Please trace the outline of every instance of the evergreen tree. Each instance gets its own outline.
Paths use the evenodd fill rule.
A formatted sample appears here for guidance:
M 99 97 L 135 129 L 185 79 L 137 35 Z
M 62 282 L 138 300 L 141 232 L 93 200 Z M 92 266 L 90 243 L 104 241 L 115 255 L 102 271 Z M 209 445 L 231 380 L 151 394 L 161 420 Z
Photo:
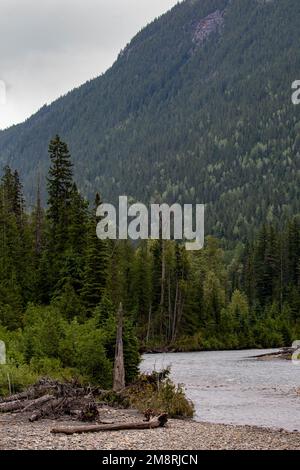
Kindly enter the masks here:
M 100 302 L 106 286 L 109 250 L 108 243 L 106 240 L 100 240 L 97 236 L 96 231 L 97 219 L 95 215 L 96 208 L 100 203 L 100 199 L 99 195 L 96 195 L 94 212 L 91 216 L 88 224 L 87 233 L 86 249 L 84 255 L 84 263 L 83 284 L 81 292 L 81 298 L 88 311 L 91 312 Z
M 73 184 L 72 175 L 72 167 L 71 158 L 68 149 L 67 144 L 61 141 L 58 135 L 49 143 L 49 154 L 51 162 L 47 187 L 49 196 L 48 201 L 48 207 L 47 216 L 49 221 L 52 247 L 58 252 L 62 253 L 67 244 L 68 238 L 68 230 L 69 214 L 71 202 Z
M 62 141 L 58 135 L 49 143 L 49 153 L 51 164 L 49 171 L 49 176 L 47 179 L 47 187 L 49 196 L 48 200 L 47 221 L 48 232 L 46 254 L 44 260 L 43 272 L 48 274 L 45 282 L 47 286 L 48 295 L 52 296 L 58 286 L 60 280 L 61 274 L 64 270 L 65 257 L 66 251 L 69 246 L 69 234 L 70 212 L 72 197 L 73 180 L 72 179 L 72 166 L 71 159 L 67 145 Z

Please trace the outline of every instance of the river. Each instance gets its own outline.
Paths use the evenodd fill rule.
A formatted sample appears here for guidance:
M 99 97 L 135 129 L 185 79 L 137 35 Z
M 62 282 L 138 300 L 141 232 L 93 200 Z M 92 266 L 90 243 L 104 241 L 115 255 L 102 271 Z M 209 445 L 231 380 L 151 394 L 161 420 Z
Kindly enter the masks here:
M 186 394 L 193 402 L 195 406 L 195 420 L 217 423 L 253 425 L 291 430 L 300 430 L 300 396 L 297 392 L 300 388 L 300 365 L 294 365 L 291 361 L 274 359 L 266 361 L 258 361 L 250 356 L 267 353 L 275 350 L 246 350 L 242 351 L 222 351 L 182 353 L 145 354 L 141 366 L 142 371 L 160 370 L 169 366 L 171 367 L 171 378 L 176 383 L 184 384 Z

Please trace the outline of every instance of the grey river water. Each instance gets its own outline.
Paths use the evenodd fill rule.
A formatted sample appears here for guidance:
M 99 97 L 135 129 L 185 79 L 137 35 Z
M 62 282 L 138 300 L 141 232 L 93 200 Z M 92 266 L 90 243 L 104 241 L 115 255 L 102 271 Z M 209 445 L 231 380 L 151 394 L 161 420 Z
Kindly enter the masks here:
M 174 382 L 184 384 L 187 396 L 193 401 L 196 410 L 195 419 L 199 421 L 204 421 L 217 423 L 254 425 L 300 431 L 300 396 L 296 393 L 300 386 L 300 365 L 293 365 L 292 361 L 278 360 L 258 361 L 250 356 L 262 354 L 273 350 L 248 350 L 244 351 L 230 351 L 179 353 L 149 354 L 144 355 L 140 370 L 145 371 L 159 370 L 171 366 L 171 376 Z

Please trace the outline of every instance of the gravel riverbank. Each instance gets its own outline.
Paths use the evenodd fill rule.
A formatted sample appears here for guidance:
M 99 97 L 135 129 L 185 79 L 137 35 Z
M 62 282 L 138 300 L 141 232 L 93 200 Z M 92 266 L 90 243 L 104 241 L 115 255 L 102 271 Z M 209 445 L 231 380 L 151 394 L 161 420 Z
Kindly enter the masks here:
M 40 449 L 49 450 L 205 450 L 234 449 L 262 450 L 266 449 L 275 450 L 300 450 L 300 433 L 247 426 L 235 426 L 197 422 L 190 420 L 185 421 L 179 420 L 169 420 L 167 427 L 158 429 L 138 431 L 125 431 L 103 432 L 87 434 L 63 435 L 54 435 L 50 433 L 51 428 L 61 425 L 83 424 L 66 419 L 56 421 L 45 419 L 34 423 L 30 423 L 26 414 L 0 414 L 0 450 L 36 450 Z M 100 411 L 101 419 L 122 422 L 139 420 L 144 419 L 135 410 L 117 410 L 103 407 Z

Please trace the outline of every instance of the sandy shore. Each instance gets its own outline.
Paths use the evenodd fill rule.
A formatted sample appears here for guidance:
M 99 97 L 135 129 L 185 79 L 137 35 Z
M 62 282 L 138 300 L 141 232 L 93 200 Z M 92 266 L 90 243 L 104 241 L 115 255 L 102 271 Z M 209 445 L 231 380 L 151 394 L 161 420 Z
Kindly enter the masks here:
M 246 449 L 255 450 L 272 449 L 289 450 L 300 449 L 300 433 L 247 426 L 238 426 L 204 423 L 192 421 L 170 420 L 166 428 L 140 431 L 121 431 L 71 435 L 54 435 L 49 432 L 53 426 L 64 425 L 82 424 L 66 419 L 57 421 L 44 419 L 34 423 L 28 422 L 28 416 L 19 414 L 1 414 L 0 419 L 0 450 L 25 449 L 35 450 L 39 449 L 64 450 L 145 450 L 189 450 Z M 101 410 L 101 418 L 118 422 L 141 420 L 142 418 L 138 413 L 132 410 L 116 410 L 107 408 Z

